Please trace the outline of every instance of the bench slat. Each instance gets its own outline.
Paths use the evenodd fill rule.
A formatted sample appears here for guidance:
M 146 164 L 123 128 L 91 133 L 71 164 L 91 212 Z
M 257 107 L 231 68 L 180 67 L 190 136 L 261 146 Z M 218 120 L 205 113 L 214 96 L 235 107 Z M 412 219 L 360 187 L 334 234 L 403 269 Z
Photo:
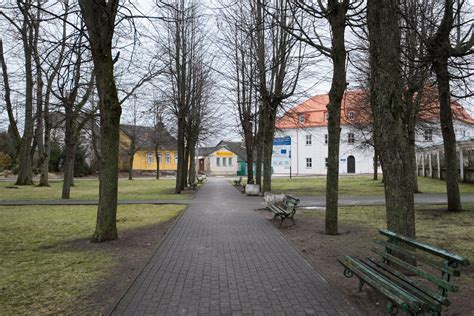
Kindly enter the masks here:
M 392 267 L 387 265 L 382 262 L 378 261 L 375 258 L 369 257 L 366 259 L 369 261 L 379 269 L 375 269 L 395 282 L 399 283 L 400 285 L 424 300 L 428 303 L 430 308 L 440 311 L 442 309 L 438 306 L 441 304 L 448 306 L 450 303 L 446 298 L 425 287 L 424 285 L 417 281 L 409 278 L 404 275 Z
M 412 251 L 404 247 L 382 240 L 374 240 L 374 244 L 375 243 L 391 250 L 401 253 L 414 260 L 418 260 L 434 268 L 454 276 L 460 276 L 460 271 L 446 265 L 439 261 L 433 260 L 435 259 L 430 258 L 422 253 Z
M 368 266 L 359 260 L 345 255 L 343 258 L 338 258 L 339 262 L 359 277 L 366 283 L 386 296 L 392 301 L 406 311 L 409 309 L 415 311 L 420 311 L 419 303 L 419 299 L 404 289 L 392 283 L 377 273 L 369 266 Z
M 388 237 L 392 239 L 400 241 L 411 246 L 425 251 L 444 258 L 450 261 L 450 263 L 455 263 L 460 264 L 464 266 L 468 266 L 469 262 L 466 258 L 455 254 L 444 249 L 438 248 L 428 244 L 420 242 L 416 240 L 406 237 L 385 229 L 380 229 L 379 232 L 383 235 Z
M 380 256 L 385 259 L 396 264 L 401 267 L 420 276 L 433 283 L 445 289 L 455 292 L 459 291 L 458 287 L 442 279 L 415 267 L 412 265 L 398 258 L 380 250 L 376 248 L 372 248 L 372 251 Z

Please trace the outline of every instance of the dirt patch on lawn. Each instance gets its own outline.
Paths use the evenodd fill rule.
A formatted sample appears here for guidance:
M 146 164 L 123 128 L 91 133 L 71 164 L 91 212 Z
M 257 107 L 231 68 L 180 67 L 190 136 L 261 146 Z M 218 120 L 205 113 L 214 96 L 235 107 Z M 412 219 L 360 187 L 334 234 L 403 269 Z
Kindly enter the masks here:
M 74 314 L 95 315 L 103 315 L 108 314 L 113 306 L 121 297 L 125 291 L 142 270 L 165 236 L 166 233 L 180 216 L 178 216 L 166 222 L 143 228 L 120 232 L 118 240 L 102 243 L 92 243 L 88 240 L 77 240 L 71 243 L 71 248 L 83 250 L 86 249 L 102 250 L 112 252 L 112 255 L 117 264 L 107 279 L 96 285 L 94 290 L 78 299 L 74 306 Z
M 342 265 L 337 260 L 337 256 L 350 255 L 363 258 L 370 254 L 369 246 L 373 238 L 378 237 L 378 232 L 369 228 L 339 222 L 340 235 L 332 236 L 324 234 L 324 220 L 315 216 L 310 216 L 299 213 L 296 217 L 296 226 L 291 226 L 291 220 L 285 221 L 283 227 L 280 227 L 280 220 L 272 220 L 273 216 L 268 212 L 260 210 L 259 212 L 273 224 L 303 255 L 314 268 L 331 284 L 346 294 L 349 300 L 367 315 L 386 315 L 385 307 L 388 302 L 385 298 L 366 285 L 360 293 L 358 289 L 358 281 L 357 277 L 349 278 L 344 277 Z M 443 308 L 443 315 L 474 315 L 474 285 L 471 278 L 462 278 L 456 278 L 455 284 L 459 285 L 460 289 L 458 293 L 449 293 L 448 297 L 452 304 Z M 474 275 L 473 268 L 463 269 L 462 274 Z

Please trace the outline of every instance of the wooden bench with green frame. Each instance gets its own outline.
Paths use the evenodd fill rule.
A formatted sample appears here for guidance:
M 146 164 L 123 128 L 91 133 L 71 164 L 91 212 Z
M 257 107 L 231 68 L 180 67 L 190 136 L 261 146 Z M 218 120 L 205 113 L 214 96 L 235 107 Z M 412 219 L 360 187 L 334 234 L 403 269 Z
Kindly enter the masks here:
M 268 203 L 267 208 L 274 213 L 274 219 L 278 217 L 281 219 L 280 226 L 282 226 L 283 222 L 286 218 L 291 218 L 291 219 L 294 225 L 295 224 L 294 217 L 295 214 L 300 200 L 294 197 L 286 194 L 282 202 L 281 206 L 276 204 L 269 204 Z
M 468 266 L 469 262 L 466 258 L 450 252 L 395 233 L 381 228 L 380 233 L 386 240 L 376 239 L 372 250 L 377 256 L 377 258 L 372 257 L 362 260 L 349 256 L 339 257 L 338 261 L 345 267 L 344 275 L 349 278 L 355 275 L 359 278 L 359 291 L 365 283 L 387 297 L 390 301 L 387 305 L 387 312 L 394 315 L 401 309 L 409 315 L 418 315 L 429 312 L 433 315 L 441 315 L 442 306 L 448 306 L 450 303 L 447 297 L 449 291 L 456 292 L 460 289 L 453 282 L 453 276 L 460 276 L 459 266 Z

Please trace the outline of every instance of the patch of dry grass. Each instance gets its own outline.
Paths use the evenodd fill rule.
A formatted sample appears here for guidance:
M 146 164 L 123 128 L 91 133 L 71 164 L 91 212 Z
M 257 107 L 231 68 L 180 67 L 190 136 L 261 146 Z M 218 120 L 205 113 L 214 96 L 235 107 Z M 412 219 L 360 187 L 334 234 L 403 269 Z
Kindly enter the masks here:
M 0 210 L 0 315 L 31 314 L 54 314 L 63 313 L 77 303 L 77 298 L 93 289 L 100 281 L 109 276 L 113 268 L 117 263 L 111 252 L 92 248 L 93 249 L 76 249 L 71 246 L 71 241 L 89 238 L 92 234 L 95 227 L 96 206 L 20 206 L 12 207 L 2 206 Z M 181 212 L 185 206 L 169 205 L 120 205 L 117 214 L 119 232 L 153 225 L 170 220 Z

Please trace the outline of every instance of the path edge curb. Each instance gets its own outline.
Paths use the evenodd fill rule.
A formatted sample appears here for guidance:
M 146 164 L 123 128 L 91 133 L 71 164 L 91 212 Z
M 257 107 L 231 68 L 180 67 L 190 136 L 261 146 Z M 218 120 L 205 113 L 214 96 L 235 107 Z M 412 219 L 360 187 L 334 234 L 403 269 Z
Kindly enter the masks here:
M 105 310 L 104 315 L 111 315 L 116 309 L 119 304 L 123 299 L 132 286 L 136 281 L 142 274 L 145 268 L 151 261 L 151 260 L 157 252 L 163 243 L 169 236 L 169 235 L 176 225 L 182 218 L 182 217 L 187 210 L 190 205 L 186 204 L 184 209 L 177 217 L 171 226 L 165 233 L 158 243 L 150 256 L 140 267 L 139 271 L 134 278 L 123 291 L 119 297 L 110 304 Z
M 290 246 L 294 250 L 302 257 L 304 261 L 310 268 L 312 270 L 318 274 L 321 279 L 329 285 L 336 291 L 340 293 L 344 300 L 349 306 L 353 307 L 353 311 L 357 313 L 357 315 L 363 315 L 362 311 L 349 300 L 346 293 L 341 289 L 335 286 L 324 277 L 320 270 L 312 265 L 305 254 L 289 239 L 286 236 L 279 228 L 275 227 L 271 220 L 267 222 L 277 231 L 280 236 L 287 241 Z

